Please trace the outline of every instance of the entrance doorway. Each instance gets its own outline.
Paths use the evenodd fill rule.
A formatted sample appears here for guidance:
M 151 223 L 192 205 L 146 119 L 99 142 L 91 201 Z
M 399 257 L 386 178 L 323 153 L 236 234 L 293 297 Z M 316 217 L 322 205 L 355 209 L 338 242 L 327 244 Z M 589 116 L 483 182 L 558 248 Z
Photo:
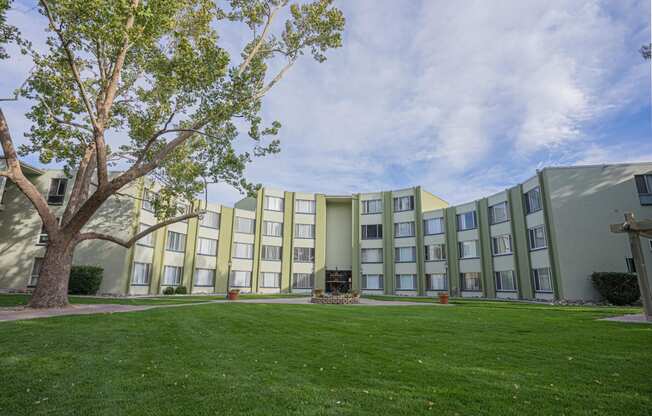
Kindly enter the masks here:
M 349 270 L 327 270 L 326 273 L 325 286 L 327 294 L 328 293 L 336 294 L 341 293 L 348 293 L 351 291 L 352 277 L 352 272 Z

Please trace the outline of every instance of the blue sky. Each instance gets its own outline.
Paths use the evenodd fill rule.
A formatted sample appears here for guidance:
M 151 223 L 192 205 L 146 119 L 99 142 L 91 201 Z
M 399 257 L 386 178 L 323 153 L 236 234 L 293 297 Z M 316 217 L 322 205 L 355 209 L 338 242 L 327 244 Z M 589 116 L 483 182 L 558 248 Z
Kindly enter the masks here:
M 593 1 L 568 0 L 436 1 L 355 0 L 338 2 L 347 19 L 343 48 L 328 53 L 329 60 L 319 65 L 305 56 L 264 100 L 264 118 L 281 120 L 282 153 L 254 161 L 247 171 L 247 178 L 270 187 L 298 191 L 338 194 L 394 189 L 419 185 L 452 203 L 460 203 L 491 194 L 532 176 L 539 167 L 560 165 L 652 161 L 651 84 L 650 63 L 643 61 L 637 49 L 650 41 L 650 0 Z M 32 2 L 17 2 L 8 18 L 30 37 L 42 40 L 44 20 L 34 13 Z M 20 84 L 32 65 L 19 56 L 3 64 L 0 91 L 4 96 Z M 2 103 L 14 138 L 20 142 L 29 125 L 23 115 L 29 107 L 29 102 Z M 227 186 L 215 185 L 210 190 L 210 201 L 231 204 L 241 196 Z M 227 31 L 223 38 L 235 48 L 243 37 Z

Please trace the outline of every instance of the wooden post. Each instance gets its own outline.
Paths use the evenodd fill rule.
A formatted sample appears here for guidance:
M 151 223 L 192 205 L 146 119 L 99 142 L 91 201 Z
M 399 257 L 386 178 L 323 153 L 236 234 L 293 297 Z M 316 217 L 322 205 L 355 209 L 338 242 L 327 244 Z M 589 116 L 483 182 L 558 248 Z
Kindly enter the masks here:
M 652 232 L 652 228 L 649 221 L 636 222 L 632 213 L 625 213 L 625 224 L 614 224 L 610 227 L 612 232 L 617 233 L 627 233 L 629 238 L 631 252 L 636 270 L 644 311 L 644 315 L 648 321 L 652 321 L 652 300 L 646 266 L 640 240 L 641 236 L 649 237 Z

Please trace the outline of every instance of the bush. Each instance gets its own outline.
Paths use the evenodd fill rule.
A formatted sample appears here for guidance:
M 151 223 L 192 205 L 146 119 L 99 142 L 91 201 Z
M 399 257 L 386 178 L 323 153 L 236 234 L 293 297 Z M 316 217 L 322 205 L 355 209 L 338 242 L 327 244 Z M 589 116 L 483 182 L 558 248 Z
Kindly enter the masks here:
M 178 286 L 174 291 L 175 294 L 187 294 L 187 288 L 184 286 Z
M 615 305 L 628 305 L 637 301 L 640 297 L 640 292 L 637 279 L 637 275 L 632 273 L 610 272 L 594 272 L 592 276 L 593 285 L 602 297 L 602 298 Z
M 165 288 L 163 292 L 164 295 L 172 295 L 176 292 L 175 291 L 174 287 L 169 286 Z
M 76 295 L 95 295 L 98 291 L 100 287 L 103 275 L 103 268 L 94 266 L 72 266 L 69 281 L 69 293 Z

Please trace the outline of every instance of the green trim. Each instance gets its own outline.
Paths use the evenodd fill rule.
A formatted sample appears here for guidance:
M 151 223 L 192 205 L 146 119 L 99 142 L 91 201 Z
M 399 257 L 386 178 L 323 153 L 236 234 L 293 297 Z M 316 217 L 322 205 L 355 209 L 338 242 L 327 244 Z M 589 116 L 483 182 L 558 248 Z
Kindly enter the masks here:
M 383 193 L 383 241 L 384 263 L 384 288 L 386 294 L 393 294 L 395 285 L 394 245 L 393 232 L 393 203 L 391 190 Z
M 460 296 L 459 283 L 459 266 L 458 243 L 456 207 L 449 207 L 444 209 L 444 214 L 446 222 L 446 246 L 447 256 L 449 293 L 453 296 Z
M 163 268 L 163 263 L 164 261 L 167 232 L 168 226 L 160 228 L 156 231 L 156 235 L 154 249 L 152 264 L 152 275 L 150 287 L 150 294 L 158 294 L 160 291 L 160 279 Z M 155 288 L 154 292 L 151 288 Z
M 325 275 L 326 253 L 326 199 L 324 195 L 318 194 L 316 196 L 315 241 L 315 252 L 314 275 L 315 279 L 314 283 L 315 289 L 320 289 L 325 290 Z
M 415 213 L 416 245 L 417 276 L 417 287 L 419 295 L 425 295 L 426 291 L 426 285 L 424 269 L 424 251 L 423 228 L 423 215 L 422 206 L 421 187 L 417 186 L 414 190 L 415 198 Z
M 360 270 L 361 272 L 360 255 L 360 194 L 353 195 L 352 204 L 352 239 L 351 243 L 352 257 L 352 290 L 359 293 L 361 289 L 361 277 Z
M 282 257 L 281 280 L 281 293 L 289 293 L 290 289 L 292 268 L 293 252 L 294 213 L 294 204 L 295 194 L 292 192 L 284 192 L 284 212 Z
M 527 237 L 527 228 L 525 216 L 525 209 L 523 199 L 522 185 L 518 185 L 508 190 L 508 203 L 510 210 L 513 244 L 513 248 L 514 264 L 517 270 L 518 284 L 519 295 L 521 299 L 533 299 L 534 295 L 532 286 L 531 269 Z
M 553 212 L 550 193 L 548 191 L 548 177 L 544 170 L 537 172 L 541 194 L 544 205 L 543 213 L 545 224 L 546 236 L 548 248 L 549 260 L 553 275 L 554 293 L 556 300 L 563 299 L 563 287 L 561 283 L 561 276 L 559 258 L 556 243 L 557 240 L 556 231 L 554 224 Z
M 486 197 L 476 201 L 476 210 L 478 214 L 480 247 L 482 267 L 483 285 L 484 297 L 494 298 L 496 296 L 492 251 L 492 245 L 489 220 L 488 215 L 488 201 Z
M 218 244 L 217 269 L 215 285 L 215 293 L 226 293 L 228 289 L 228 283 L 230 271 L 232 241 L 233 233 L 232 235 L 234 216 L 234 210 L 233 208 L 221 206 L 220 213 L 220 224 Z
M 257 198 L 255 221 L 254 253 L 253 258 L 253 263 L 251 279 L 251 292 L 258 293 L 258 284 L 259 280 L 258 277 L 261 253 L 262 221 L 264 202 L 264 188 L 258 189 Z
M 142 201 L 144 193 L 144 178 L 140 178 L 137 183 L 137 192 L 136 190 L 137 197 L 132 210 L 132 236 L 139 232 L 140 222 L 140 216 L 142 205 Z M 125 271 L 126 281 L 124 282 L 126 289 L 126 294 L 129 294 L 131 283 L 131 279 L 133 271 L 133 265 L 134 261 L 136 244 L 134 243 L 127 251 L 125 258 L 123 269 Z
M 197 240 L 199 221 L 197 217 L 188 219 L 186 237 L 186 244 L 184 256 L 183 271 L 183 284 L 188 288 L 188 292 L 192 293 L 194 281 L 193 277 L 195 264 Z M 199 208 L 199 201 L 195 201 L 192 205 L 192 209 L 195 209 Z

